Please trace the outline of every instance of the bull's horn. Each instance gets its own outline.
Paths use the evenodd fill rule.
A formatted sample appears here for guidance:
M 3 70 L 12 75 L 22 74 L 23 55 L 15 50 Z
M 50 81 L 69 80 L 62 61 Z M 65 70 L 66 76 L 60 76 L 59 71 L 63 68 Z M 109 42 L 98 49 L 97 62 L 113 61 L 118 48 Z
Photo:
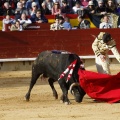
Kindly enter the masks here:
M 70 90 L 70 92 L 73 96 L 73 94 L 72 90 L 74 86 L 79 86 L 79 83 L 72 83 L 69 90 Z

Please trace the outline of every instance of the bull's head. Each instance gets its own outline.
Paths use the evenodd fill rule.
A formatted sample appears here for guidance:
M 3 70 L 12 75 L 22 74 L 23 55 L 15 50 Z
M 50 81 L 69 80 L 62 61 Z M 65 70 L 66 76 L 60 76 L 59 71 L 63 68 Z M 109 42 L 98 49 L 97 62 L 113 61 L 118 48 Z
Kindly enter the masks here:
M 82 100 L 85 94 L 84 90 L 82 89 L 79 83 L 72 83 L 69 89 L 70 89 L 70 93 L 75 97 L 75 101 L 78 102 L 82 102 Z

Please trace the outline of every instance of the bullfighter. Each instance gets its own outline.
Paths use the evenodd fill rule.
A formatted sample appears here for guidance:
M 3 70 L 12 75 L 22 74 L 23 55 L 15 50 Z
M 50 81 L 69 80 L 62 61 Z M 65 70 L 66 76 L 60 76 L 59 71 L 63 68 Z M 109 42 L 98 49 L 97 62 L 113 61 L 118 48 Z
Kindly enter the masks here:
M 120 55 L 116 47 L 116 44 L 114 40 L 112 39 L 111 34 L 110 34 L 106 32 L 100 32 L 98 36 L 97 36 L 92 44 L 92 48 L 95 54 L 95 60 L 98 73 L 100 73 L 111 74 L 110 69 L 109 65 L 110 66 L 109 62 L 108 51 L 111 50 L 117 60 L 120 62 Z

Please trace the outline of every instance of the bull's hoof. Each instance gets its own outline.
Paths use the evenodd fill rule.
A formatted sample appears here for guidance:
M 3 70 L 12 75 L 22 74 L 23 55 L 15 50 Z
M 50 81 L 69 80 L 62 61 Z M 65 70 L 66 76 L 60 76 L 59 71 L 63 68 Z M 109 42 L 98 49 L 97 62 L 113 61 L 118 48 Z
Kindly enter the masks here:
M 60 99 L 60 103 L 64 103 L 66 105 L 72 104 L 69 102 L 71 101 L 65 102 L 61 100 Z
M 56 91 L 57 90 L 53 91 L 53 97 L 56 99 L 58 99 L 58 95 Z
M 76 102 L 81 103 L 83 101 L 81 100 L 75 100 Z
M 65 102 L 64 101 L 65 105 L 68 105 L 72 103 L 68 102 Z
M 25 101 L 29 102 L 29 98 L 28 100 L 25 96 L 24 99 Z
M 63 100 L 65 99 L 63 95 L 61 95 L 60 98 L 61 101 L 65 101 Z
M 56 99 L 58 99 L 58 95 L 54 95 L 53 93 L 53 97 Z
M 25 99 L 27 101 L 31 100 L 30 99 L 30 94 L 26 94 Z

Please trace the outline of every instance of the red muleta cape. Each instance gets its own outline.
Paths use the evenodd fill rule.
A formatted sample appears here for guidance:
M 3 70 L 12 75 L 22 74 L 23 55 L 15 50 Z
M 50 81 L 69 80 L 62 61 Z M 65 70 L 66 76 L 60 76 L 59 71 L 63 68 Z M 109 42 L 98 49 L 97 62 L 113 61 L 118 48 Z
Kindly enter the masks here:
M 97 100 L 104 101 L 110 103 L 112 103 L 120 101 L 120 71 L 118 74 L 114 75 L 103 74 L 89 71 L 84 70 L 80 70 L 78 71 L 79 77 L 79 82 L 81 86 L 90 97 Z

